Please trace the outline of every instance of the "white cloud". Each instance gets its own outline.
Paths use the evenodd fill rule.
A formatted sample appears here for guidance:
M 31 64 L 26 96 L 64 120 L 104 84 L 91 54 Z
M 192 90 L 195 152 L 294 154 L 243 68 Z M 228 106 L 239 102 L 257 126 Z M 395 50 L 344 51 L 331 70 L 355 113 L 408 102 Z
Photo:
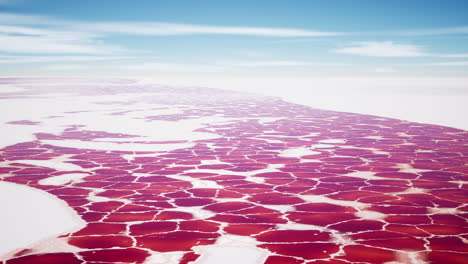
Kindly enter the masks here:
M 379 73 L 395 73 L 398 71 L 395 68 L 391 67 L 378 67 L 373 70 L 373 71 Z
M 185 35 L 237 35 L 285 38 L 296 37 L 302 39 L 313 39 L 308 37 L 348 35 L 340 32 L 315 31 L 306 29 L 273 27 L 245 27 L 149 22 L 88 22 L 56 19 L 51 17 L 5 13 L 0 13 L 0 52 L 11 54 L 42 55 L 28 58 L 22 57 L 10 57 L 0 56 L 0 63 L 60 62 L 56 55 L 67 55 L 62 58 L 63 62 L 90 61 L 118 59 L 114 54 L 126 50 L 115 45 L 106 45 L 104 38 L 114 36 L 118 34 L 152 36 Z M 169 63 L 146 63 L 123 66 L 135 70 L 186 72 L 217 72 L 238 67 L 270 67 L 345 66 L 350 64 L 332 62 L 326 63 L 290 60 L 260 60 L 266 55 L 261 52 L 253 51 L 240 51 L 241 55 L 249 57 L 257 57 L 257 61 L 228 62 L 223 64 L 204 65 Z M 452 54 L 446 54 L 426 53 L 420 46 L 404 43 L 398 43 L 390 41 L 357 42 L 333 51 L 337 53 L 381 57 L 420 57 L 457 58 L 468 58 L 468 53 Z M 468 33 L 468 27 L 456 27 L 440 29 L 430 29 L 411 32 L 393 32 L 367 33 L 371 35 L 392 34 L 396 35 L 409 34 L 417 35 L 426 34 L 463 34 Z M 443 62 L 430 64 L 434 66 L 464 66 L 464 62 Z M 380 68 L 375 71 L 389 72 Z M 112 56 L 103 56 L 107 54 Z
M 99 36 L 95 33 L 78 31 L 71 31 L 66 29 L 46 28 L 18 25 L 0 25 L 0 34 L 5 34 L 17 36 L 46 36 L 53 39 L 64 41 L 89 41 Z
M 344 54 L 359 55 L 363 56 L 384 57 L 423 57 L 421 56 L 429 57 L 452 58 L 468 58 L 468 53 L 452 54 L 446 54 L 430 53 L 424 52 L 423 48 L 417 45 L 396 43 L 391 41 L 370 41 L 366 42 L 361 42 L 355 43 L 352 46 L 333 50 L 334 52 Z
M 0 34 L 0 51 L 18 53 L 63 53 L 86 54 L 103 54 L 110 53 L 119 50 L 115 47 L 100 45 L 93 45 L 81 43 L 75 43 L 56 39 L 44 36 L 13 36 Z
M 124 50 L 114 45 L 103 45 L 100 39 L 118 34 L 156 36 L 205 34 L 215 35 L 236 35 L 278 37 L 299 37 L 332 36 L 338 35 L 342 33 L 316 31 L 292 28 L 248 27 L 234 27 L 228 26 L 184 24 L 151 22 L 87 22 L 55 19 L 47 16 L 24 15 L 8 13 L 0 13 L 0 52 L 13 53 L 46 54 L 108 54 Z
M 261 36 L 278 37 L 307 37 L 344 35 L 344 33 L 336 32 L 315 31 L 306 29 L 288 28 L 264 27 L 241 27 L 231 26 L 205 25 L 170 23 L 154 22 L 128 22 L 124 21 L 118 22 L 86 22 L 59 20 L 48 17 L 21 15 L 6 13 L 0 13 L 0 23 L 12 25 L 38 25 L 59 26 L 86 32 L 91 32 L 109 34 L 151 35 L 161 36 L 166 35 L 186 35 L 201 34 L 236 35 Z
M 441 35 L 447 35 L 464 34 L 468 34 L 468 26 L 461 26 L 463 27 L 458 27 L 438 28 L 424 29 L 416 30 L 412 30 L 393 32 L 388 32 L 387 34 L 397 35 L 410 36 L 420 36 Z
M 46 29 L 22 26 L 10 26 L 0 25 L 0 52 L 19 53 L 44 53 L 48 54 L 59 53 L 84 54 L 104 54 L 111 53 L 121 50 L 117 47 L 108 45 L 99 44 L 95 39 L 96 36 L 92 33 L 51 29 Z
M 63 20 L 45 16 L 16 14 L 12 13 L 0 13 L 0 24 L 33 25 L 65 26 L 72 28 L 90 29 L 102 32 L 132 34 L 153 35 L 204 34 L 224 34 L 247 35 L 273 36 L 280 37 L 308 37 L 321 36 L 360 35 L 364 34 L 373 36 L 378 35 L 409 36 L 440 35 L 463 34 L 468 34 L 468 26 L 441 28 L 434 28 L 398 31 L 360 32 L 350 33 L 338 32 L 316 31 L 306 29 L 286 28 L 258 27 L 240 27 L 212 25 L 201 25 L 172 23 L 150 22 L 128 22 L 124 21 L 118 22 L 104 22 L 86 23 L 78 21 Z M 15 3 L 20 2 L 20 0 L 0 0 L 0 3 Z M 303 39 L 290 40 L 293 41 L 303 41 Z
M 92 68 L 112 70 L 114 71 L 123 70 L 128 73 L 130 72 L 134 73 L 136 72 L 145 74 L 154 72 L 161 73 L 220 73 L 235 72 L 244 68 L 248 68 L 253 67 L 257 68 L 266 67 L 283 67 L 306 66 L 348 66 L 348 64 L 340 63 L 318 63 L 302 61 L 258 61 L 236 62 L 215 63 L 211 64 L 203 63 L 190 63 L 168 62 L 163 61 L 157 62 L 142 62 L 138 63 L 125 61 L 118 64 L 108 65 L 110 64 L 102 65 L 90 64 L 86 63 L 74 64 L 66 63 L 66 60 L 63 61 L 55 62 L 51 65 L 48 65 L 43 68 L 50 70 L 58 70 L 62 71 L 88 69 Z M 98 60 L 103 60 L 107 58 L 111 59 L 113 57 L 85 56 L 90 58 L 90 62 L 94 57 Z M 80 57 L 70 56 L 70 62 L 80 62 Z M 48 61 L 48 57 L 44 57 L 44 61 Z M 0 64 L 2 60 L 0 56 Z
M 412 45 L 408 44 L 403 44 L 395 43 L 391 41 L 384 41 L 382 42 L 361 42 L 357 43 L 353 46 L 334 50 L 334 52 L 339 53 L 357 55 L 371 56 L 382 57 L 415 57 L 422 56 L 426 55 L 419 46 Z
M 235 62 L 227 63 L 233 66 L 240 67 L 273 67 L 292 66 L 304 66 L 309 64 L 307 62 L 299 61 L 247 61 L 245 62 Z
M 437 57 L 450 58 L 468 58 L 468 53 L 462 53 L 460 54 L 434 54 L 433 56 Z
M 79 70 L 83 70 L 88 69 L 91 67 L 87 65 L 77 64 L 56 64 L 54 65 L 50 65 L 42 67 L 43 68 L 47 70 L 62 71 Z
M 237 55 L 249 57 L 264 57 L 272 55 L 261 51 L 253 50 L 240 50 L 234 53 Z
M 166 62 L 136 63 L 109 64 L 101 65 L 97 64 L 79 63 L 81 62 L 75 63 L 58 62 L 51 65 L 44 66 L 43 68 L 47 70 L 67 71 L 74 70 L 105 70 L 113 72 L 119 72 L 122 70 L 128 73 L 140 73 L 145 74 L 157 72 L 158 73 L 204 73 L 221 72 L 227 69 L 223 66 L 200 64 L 190 64 Z
M 60 62 L 58 61 L 67 62 L 78 62 L 99 61 L 122 60 L 126 59 L 130 59 L 130 57 L 118 56 L 87 56 L 83 55 L 79 56 L 23 56 L 9 55 L 0 56 L 0 64 L 4 64 L 27 63 L 33 63 L 56 62 Z
M 120 68 L 131 70 L 145 71 L 168 72 L 193 72 L 197 73 L 206 72 L 221 72 L 227 69 L 223 66 L 212 65 L 194 64 L 184 64 L 174 63 L 157 62 L 153 63 L 144 63 L 131 65 L 121 66 Z
M 232 35 L 266 36 L 271 37 L 305 37 L 328 36 L 344 35 L 342 33 L 334 32 L 327 32 L 290 28 L 249 27 L 216 26 L 185 24 L 163 23 L 142 23 L 118 22 L 116 23 L 96 23 L 87 25 L 83 23 L 82 27 L 89 28 L 100 32 L 142 35 L 182 35 L 205 34 Z
M 468 61 L 452 61 L 450 62 L 438 62 L 423 64 L 421 65 L 430 66 L 468 66 Z
M 303 66 L 348 66 L 351 64 L 342 63 L 338 63 L 330 62 L 332 63 L 323 62 L 319 62 L 297 61 L 292 61 L 283 60 L 279 61 L 257 61 L 235 62 L 231 62 L 226 64 L 237 67 L 280 67 Z
M 7 25 L 37 25 L 35 26 L 42 25 L 57 25 L 72 24 L 72 22 L 68 22 L 63 20 L 56 19 L 46 16 L 30 15 L 26 15 L 10 13 L 0 13 L 0 24 Z

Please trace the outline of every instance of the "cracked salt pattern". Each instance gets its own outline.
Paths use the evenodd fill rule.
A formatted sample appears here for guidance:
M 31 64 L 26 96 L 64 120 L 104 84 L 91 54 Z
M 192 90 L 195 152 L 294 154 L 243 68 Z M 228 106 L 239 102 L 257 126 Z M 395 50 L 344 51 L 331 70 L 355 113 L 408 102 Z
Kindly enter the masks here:
M 127 80 L 90 80 L 78 83 L 75 79 L 26 79 L 2 78 L 0 84 L 5 87 L 0 95 L 2 111 L 12 114 L 2 116 L 0 163 L 0 189 L 4 184 L 22 187 L 23 203 L 17 203 L 19 193 L 1 193 L 0 197 L 39 217 L 32 217 L 1 237 L 0 264 L 45 263 L 77 263 L 211 264 L 215 263 L 318 264 L 382 263 L 391 264 L 466 263 L 468 253 L 466 220 L 467 216 L 467 132 L 453 128 L 413 123 L 387 118 L 314 109 L 284 102 L 279 99 L 205 88 L 172 87 L 139 83 Z M 33 228 L 49 215 L 63 218 L 62 224 L 39 235 L 28 234 L 21 236 L 19 229 Z M 41 190 L 50 201 L 27 200 L 29 193 Z M 4 207 L 1 214 L 15 218 L 12 207 Z M 61 205 L 64 212 L 47 207 L 47 203 Z M 8 228 L 4 217 L 0 223 L 3 229 Z

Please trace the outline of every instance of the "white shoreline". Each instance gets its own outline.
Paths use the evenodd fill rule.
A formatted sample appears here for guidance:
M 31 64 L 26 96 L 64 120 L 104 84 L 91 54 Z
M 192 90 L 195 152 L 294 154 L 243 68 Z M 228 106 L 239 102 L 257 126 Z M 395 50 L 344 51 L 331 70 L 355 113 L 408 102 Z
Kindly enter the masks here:
M 311 77 L 305 76 L 291 77 L 261 76 L 257 77 L 241 76 L 196 76 L 192 75 L 174 76 L 162 76 L 150 78 L 137 78 L 143 83 L 192 86 L 216 88 L 278 97 L 287 102 L 308 106 L 317 109 L 393 118 L 411 122 L 444 126 L 468 130 L 468 119 L 461 118 L 462 114 L 468 112 L 468 77 L 424 77 L 392 76 L 387 77 L 377 76 L 337 76 Z
M 44 191 L 27 186 L 3 181 L 0 181 L 0 212 L 2 212 L 2 217 L 0 227 L 0 260 L 7 258 L 19 250 L 33 246 L 36 243 L 43 240 L 76 231 L 84 227 L 86 224 L 77 213 L 62 200 Z

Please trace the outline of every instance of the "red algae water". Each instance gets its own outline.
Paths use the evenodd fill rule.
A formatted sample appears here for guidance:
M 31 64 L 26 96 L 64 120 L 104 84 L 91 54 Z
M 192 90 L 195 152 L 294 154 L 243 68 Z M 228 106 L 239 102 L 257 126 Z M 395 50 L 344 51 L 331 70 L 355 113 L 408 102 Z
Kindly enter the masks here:
M 467 263 L 468 255 L 467 232 L 468 132 L 454 128 L 422 124 L 374 116 L 321 110 L 285 102 L 277 98 L 207 88 L 162 86 L 117 79 L 103 80 L 2 78 L 0 84 L 19 89 L 0 92 L 1 105 L 17 107 L 3 114 L 0 180 L 44 191 L 62 201 L 78 215 L 84 226 L 38 241 L 31 241 L 0 259 L 1 264 L 158 263 L 203 264 L 216 262 L 216 253 L 239 256 L 238 262 L 228 259 L 223 263 L 307 264 L 396 263 Z M 43 245 L 52 242 L 58 243 L 56 247 Z M 13 239 L 2 235 L 1 240 Z

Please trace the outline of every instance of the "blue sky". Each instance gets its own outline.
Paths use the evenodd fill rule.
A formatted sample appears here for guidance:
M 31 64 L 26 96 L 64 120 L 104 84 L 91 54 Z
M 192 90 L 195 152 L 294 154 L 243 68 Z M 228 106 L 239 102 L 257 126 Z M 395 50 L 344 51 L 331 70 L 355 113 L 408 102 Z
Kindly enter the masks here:
M 465 76 L 468 71 L 468 1 L 460 0 L 323 0 L 286 0 L 229 1 L 187 0 L 151 1 L 95 0 L 68 1 L 64 0 L 0 0 L 0 71 L 2 75 L 125 74 L 191 73 L 198 74 L 230 73 L 235 74 L 295 74 L 312 75 L 335 74 L 356 75 L 457 75 Z

